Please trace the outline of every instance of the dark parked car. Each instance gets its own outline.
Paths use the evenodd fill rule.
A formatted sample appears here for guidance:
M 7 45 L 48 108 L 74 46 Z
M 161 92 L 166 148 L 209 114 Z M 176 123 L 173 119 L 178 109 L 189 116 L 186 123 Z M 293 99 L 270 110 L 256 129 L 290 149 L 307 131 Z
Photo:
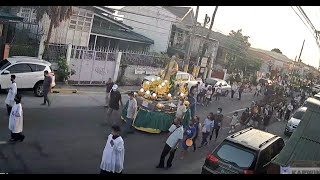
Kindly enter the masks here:
M 270 163 L 279 153 L 285 145 L 284 140 L 280 137 L 266 132 L 251 128 L 248 128 L 227 137 L 213 152 L 208 155 L 202 168 L 202 174 L 262 174 L 267 173 L 267 170 Z

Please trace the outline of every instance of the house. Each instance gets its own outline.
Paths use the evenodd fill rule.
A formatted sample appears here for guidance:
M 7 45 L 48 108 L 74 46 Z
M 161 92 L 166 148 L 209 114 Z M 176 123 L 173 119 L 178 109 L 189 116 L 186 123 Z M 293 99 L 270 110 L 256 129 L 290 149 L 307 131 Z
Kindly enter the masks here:
M 320 133 L 319 129 L 320 123 L 319 118 L 320 120 L 320 112 L 319 107 L 320 103 L 317 99 L 310 98 L 307 100 L 310 104 L 307 110 L 298 126 L 284 147 L 279 154 L 272 162 L 272 168 L 270 173 L 277 174 L 275 173 L 280 173 L 280 167 L 284 168 L 287 167 L 319 167 L 320 163 Z
M 114 11 L 103 6 L 72 6 L 73 15 L 68 20 L 61 22 L 59 26 L 53 29 L 49 42 L 49 43 L 57 46 L 61 46 L 69 44 L 79 47 L 90 47 L 94 49 L 100 48 L 107 49 L 132 50 L 139 51 L 148 50 L 149 46 L 153 44 L 153 40 L 150 39 L 133 31 L 133 28 L 121 22 L 117 21 L 113 15 Z M 34 21 L 36 16 L 36 12 L 34 7 L 30 6 L 31 7 L 16 7 L 13 12 L 18 16 L 23 17 L 27 21 Z M 50 20 L 46 14 L 39 24 L 39 28 L 42 34 L 41 39 L 37 39 L 43 44 L 49 29 Z
M 170 57 L 171 55 L 178 54 L 180 58 L 184 58 L 186 54 L 188 44 L 189 36 L 191 28 L 195 22 L 194 15 L 192 8 L 188 7 L 162 6 L 127 6 L 119 10 L 119 14 L 123 15 L 123 22 L 128 25 L 134 28 L 134 31 L 147 37 L 154 40 L 154 44 L 150 47 L 150 51 L 168 53 Z
M 13 15 L 4 11 L 0 11 L 0 60 L 1 60 L 8 57 L 9 54 L 8 49 L 9 51 L 9 46 L 5 44 L 10 43 L 10 39 L 8 37 L 8 30 L 10 25 L 13 24 L 20 22 L 24 19 L 17 16 Z

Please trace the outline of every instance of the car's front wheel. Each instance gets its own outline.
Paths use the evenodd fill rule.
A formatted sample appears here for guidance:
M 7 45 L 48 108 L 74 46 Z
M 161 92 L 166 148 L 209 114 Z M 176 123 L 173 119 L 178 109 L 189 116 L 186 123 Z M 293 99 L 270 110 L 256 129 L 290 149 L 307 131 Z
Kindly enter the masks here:
M 35 96 L 40 97 L 44 96 L 43 95 L 43 82 L 39 82 L 35 85 L 34 90 L 34 92 Z

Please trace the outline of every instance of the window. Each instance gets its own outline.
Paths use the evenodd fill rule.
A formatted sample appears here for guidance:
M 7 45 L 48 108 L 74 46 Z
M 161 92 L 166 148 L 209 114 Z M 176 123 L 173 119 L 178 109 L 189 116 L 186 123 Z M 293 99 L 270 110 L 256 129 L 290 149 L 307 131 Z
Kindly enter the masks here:
M 293 118 L 297 119 L 302 120 L 302 118 L 305 112 L 303 111 L 297 111 L 293 116 Z
M 34 64 L 28 64 L 30 68 L 31 68 L 33 72 L 37 72 L 42 71 L 45 69 L 45 66 Z
M 31 8 L 29 8 L 21 7 L 20 10 L 19 16 L 24 18 L 24 21 L 27 22 L 31 22 L 35 23 L 36 21 L 36 10 Z
M 187 81 L 189 80 L 189 75 L 187 74 L 180 74 L 176 76 L 176 80 L 180 81 L 178 80 Z
M 275 156 L 279 154 L 279 153 L 282 149 L 284 146 L 284 141 L 282 139 L 278 139 L 277 141 L 272 144 L 264 150 L 261 153 L 258 167 L 262 168 L 266 166 Z
M 252 152 L 251 152 L 243 147 L 236 145 L 228 143 L 223 143 L 216 153 L 217 158 L 221 159 L 220 160 L 229 164 L 232 164 L 233 166 L 237 166 L 243 169 L 251 169 L 252 165 L 254 164 L 255 154 Z
M 93 14 L 82 10 L 79 11 L 75 10 L 74 9 L 73 14 L 70 19 L 69 28 L 70 29 L 75 29 L 79 31 L 89 32 L 90 31 L 91 23 L 93 18 Z
M 9 68 L 8 67 L 8 72 L 9 70 L 11 74 L 19 73 L 23 73 L 32 72 L 30 67 L 26 64 L 18 64 L 14 65 Z

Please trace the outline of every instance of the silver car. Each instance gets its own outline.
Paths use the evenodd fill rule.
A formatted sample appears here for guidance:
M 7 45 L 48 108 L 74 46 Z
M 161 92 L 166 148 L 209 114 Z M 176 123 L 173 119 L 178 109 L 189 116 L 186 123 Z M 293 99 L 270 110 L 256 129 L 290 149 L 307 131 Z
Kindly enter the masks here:
M 290 136 L 294 131 L 297 127 L 302 119 L 303 116 L 307 109 L 307 107 L 300 107 L 299 110 L 298 108 L 288 122 L 285 128 L 284 134 L 288 136 Z

